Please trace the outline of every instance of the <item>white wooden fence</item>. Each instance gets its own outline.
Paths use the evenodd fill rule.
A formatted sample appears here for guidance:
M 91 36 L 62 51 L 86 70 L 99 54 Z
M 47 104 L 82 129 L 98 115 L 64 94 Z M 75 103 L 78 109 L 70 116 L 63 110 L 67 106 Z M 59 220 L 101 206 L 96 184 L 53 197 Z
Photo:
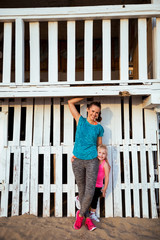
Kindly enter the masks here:
M 1 130 L 0 141 L 1 145 L 0 166 L 0 202 L 1 206 L 0 216 L 12 216 L 27 213 L 46 216 L 75 216 L 75 208 L 74 197 L 77 190 L 70 160 L 74 141 L 74 122 L 69 110 L 67 103 L 67 99 L 53 98 L 29 98 L 27 99 L 16 99 L 12 101 L 5 100 L 1 102 L 0 122 Z M 123 99 L 119 97 L 103 97 L 98 99 L 102 104 L 102 124 L 105 130 L 103 141 L 108 147 L 108 156 L 111 166 L 111 170 L 108 189 L 104 204 L 105 205 L 100 207 L 105 209 L 105 217 L 127 216 L 134 217 L 150 217 L 154 218 L 158 217 L 158 213 L 157 209 L 159 205 L 158 197 L 160 185 L 158 149 L 157 133 L 157 117 L 155 112 L 151 109 L 142 109 L 142 97 L 127 97 Z M 86 114 L 87 101 L 85 100 L 80 105 L 80 111 L 82 115 Z M 64 195 L 67 194 L 67 198 L 64 203 Z

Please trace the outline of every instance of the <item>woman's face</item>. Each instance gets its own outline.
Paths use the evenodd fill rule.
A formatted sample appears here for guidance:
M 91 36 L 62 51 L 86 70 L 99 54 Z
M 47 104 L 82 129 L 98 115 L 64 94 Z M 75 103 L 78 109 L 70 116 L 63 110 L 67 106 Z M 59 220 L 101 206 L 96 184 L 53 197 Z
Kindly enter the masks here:
M 94 105 L 93 105 L 89 108 L 87 108 L 88 115 L 88 119 L 92 121 L 95 121 L 98 117 L 100 112 L 100 108 L 98 106 Z

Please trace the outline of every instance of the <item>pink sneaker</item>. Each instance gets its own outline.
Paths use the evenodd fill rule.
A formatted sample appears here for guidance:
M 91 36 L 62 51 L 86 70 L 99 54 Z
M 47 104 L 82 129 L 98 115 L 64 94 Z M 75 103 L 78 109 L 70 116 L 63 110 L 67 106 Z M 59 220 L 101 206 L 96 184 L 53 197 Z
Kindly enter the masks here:
M 83 217 L 81 217 L 79 216 L 80 210 L 78 210 L 76 214 L 76 220 L 73 227 L 74 227 L 75 230 L 78 230 L 82 227 Z
M 85 226 L 87 227 L 89 231 L 92 231 L 96 229 L 96 226 L 95 226 L 90 218 L 87 218 L 85 222 Z

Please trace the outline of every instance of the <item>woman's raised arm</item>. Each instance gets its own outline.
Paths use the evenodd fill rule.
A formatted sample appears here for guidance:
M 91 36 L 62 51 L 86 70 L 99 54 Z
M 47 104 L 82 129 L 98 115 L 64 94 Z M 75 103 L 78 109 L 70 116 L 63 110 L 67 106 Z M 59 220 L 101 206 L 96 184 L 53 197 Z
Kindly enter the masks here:
M 77 110 L 75 106 L 76 103 L 84 99 L 82 98 L 74 98 L 69 100 L 68 99 L 68 103 L 70 111 L 74 119 L 75 119 L 77 124 L 78 124 L 79 119 L 80 115 L 80 114 Z

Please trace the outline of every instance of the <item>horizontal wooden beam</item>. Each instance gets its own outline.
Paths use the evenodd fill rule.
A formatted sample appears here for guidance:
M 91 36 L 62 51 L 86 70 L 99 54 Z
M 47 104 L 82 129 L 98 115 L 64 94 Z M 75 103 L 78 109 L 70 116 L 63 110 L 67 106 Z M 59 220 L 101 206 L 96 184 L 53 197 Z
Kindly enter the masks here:
M 143 101 L 143 108 L 153 108 L 160 107 L 160 91 L 156 91 L 158 92 L 154 94 L 152 94 L 145 99 Z
M 121 18 L 130 18 L 141 17 L 139 18 L 148 17 L 153 17 L 160 16 L 160 5 L 158 4 L 140 4 L 136 5 L 111 5 L 99 6 L 77 7 L 73 7 L 51 8 L 33 8 L 5 9 L 0 9 L 0 19 L 1 21 L 8 20 L 13 20 L 20 17 L 21 18 L 27 21 L 33 20 L 37 21 L 37 19 L 44 21 L 49 19 L 58 20 L 65 20 L 88 19 L 93 19 L 100 18 L 104 19 Z

